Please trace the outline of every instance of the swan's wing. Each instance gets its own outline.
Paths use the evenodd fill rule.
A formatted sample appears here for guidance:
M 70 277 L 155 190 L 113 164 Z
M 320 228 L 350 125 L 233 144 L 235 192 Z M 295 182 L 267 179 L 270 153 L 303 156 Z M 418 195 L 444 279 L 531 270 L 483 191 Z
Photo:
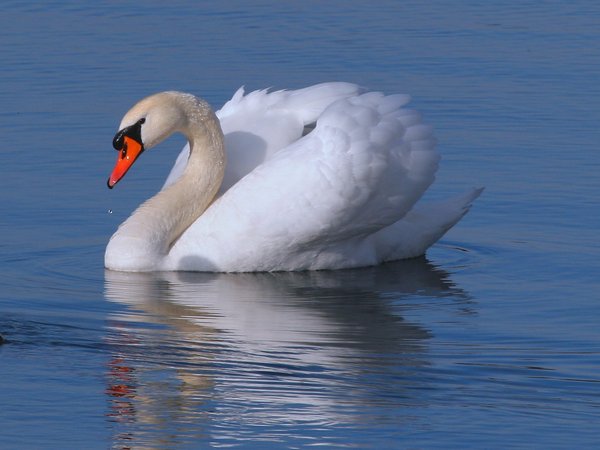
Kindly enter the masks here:
M 275 114 L 290 113 L 303 124 L 314 123 L 317 119 L 329 105 L 340 99 L 357 95 L 361 91 L 360 87 L 352 83 L 340 82 L 330 82 L 314 85 L 306 88 L 295 90 L 282 90 L 271 92 L 267 89 L 254 91 L 244 95 L 244 87 L 240 88 L 228 102 L 216 113 L 224 127 L 228 128 L 228 131 L 240 130 L 251 131 L 258 129 L 257 133 L 268 141 L 272 138 L 277 131 L 272 128 L 270 120 L 265 120 L 264 114 Z M 258 113 L 259 117 L 254 116 Z
M 409 101 L 409 96 L 396 95 L 386 97 L 377 92 L 340 100 L 329 107 L 318 120 L 314 131 L 276 154 L 242 179 L 212 205 L 182 236 L 172 249 L 168 265 L 172 268 L 196 270 L 207 263 L 214 270 L 236 271 L 302 269 L 331 265 L 331 261 L 319 261 L 319 254 L 347 242 L 357 242 L 403 218 L 433 181 L 439 158 L 431 127 L 423 124 L 418 113 L 401 107 Z
M 279 150 L 286 147 L 301 137 L 306 125 L 314 123 L 327 107 L 337 100 L 357 94 L 361 90 L 357 85 L 341 82 L 329 82 L 297 90 L 284 90 L 273 92 L 266 90 L 257 90 L 245 95 L 243 87 L 238 90 L 231 99 L 217 113 L 225 138 L 225 145 L 227 153 L 227 162 L 224 180 L 220 192 L 223 193 L 244 176 Z M 183 173 L 189 156 L 189 147 L 187 144 L 178 157 L 163 187 L 170 185 Z

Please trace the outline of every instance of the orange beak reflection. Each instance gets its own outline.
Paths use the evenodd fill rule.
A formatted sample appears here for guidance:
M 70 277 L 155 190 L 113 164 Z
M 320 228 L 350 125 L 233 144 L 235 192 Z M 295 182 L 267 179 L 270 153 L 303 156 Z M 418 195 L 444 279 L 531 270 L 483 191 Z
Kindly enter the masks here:
M 107 183 L 108 186 L 111 190 L 117 182 L 124 176 L 142 152 L 143 152 L 144 148 L 142 144 L 136 140 L 128 136 L 124 136 L 123 146 L 119 153 L 116 163 L 110 176 Z

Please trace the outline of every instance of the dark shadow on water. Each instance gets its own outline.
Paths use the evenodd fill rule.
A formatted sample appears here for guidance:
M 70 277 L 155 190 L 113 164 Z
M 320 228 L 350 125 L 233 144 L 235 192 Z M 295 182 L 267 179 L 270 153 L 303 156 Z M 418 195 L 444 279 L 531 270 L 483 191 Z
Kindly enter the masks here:
M 110 406 L 108 416 L 115 427 L 115 446 L 166 439 L 165 447 L 177 446 L 177 442 L 168 440 L 174 429 L 185 429 L 184 439 L 207 440 L 221 434 L 240 432 L 249 423 L 269 424 L 275 427 L 298 423 L 314 426 L 327 423 L 342 424 L 362 419 L 355 410 L 375 405 L 417 404 L 421 401 L 415 393 L 427 388 L 427 380 L 419 376 L 419 369 L 428 366 L 427 341 L 431 336 L 430 330 L 402 318 L 403 300 L 449 298 L 458 302 L 469 302 L 468 295 L 452 284 L 447 273 L 435 267 L 424 258 L 369 268 L 338 271 L 230 274 L 180 272 L 136 274 L 105 271 L 105 295 L 108 300 L 125 305 L 127 309 L 109 320 L 107 340 L 112 356 L 108 364 L 107 391 Z M 141 424 L 161 424 L 150 431 Z

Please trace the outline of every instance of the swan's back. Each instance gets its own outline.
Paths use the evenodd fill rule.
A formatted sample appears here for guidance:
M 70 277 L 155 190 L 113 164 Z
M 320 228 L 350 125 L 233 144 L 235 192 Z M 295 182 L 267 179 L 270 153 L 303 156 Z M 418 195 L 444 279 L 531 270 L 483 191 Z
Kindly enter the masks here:
M 270 92 L 266 89 L 254 91 L 247 94 L 242 86 L 233 96 L 217 113 L 224 135 L 228 161 L 223 182 L 220 191 L 221 195 L 244 176 L 271 157 L 276 152 L 286 147 L 301 137 L 306 126 L 314 124 L 326 108 L 337 100 L 358 94 L 361 89 L 358 85 L 342 82 L 333 82 L 320 84 L 297 90 L 283 90 Z M 189 145 L 186 145 L 180 154 L 163 188 L 173 183 L 181 174 L 185 168 L 189 154 Z
M 310 97 L 310 91 L 268 93 L 261 91 L 244 96 L 239 91 L 219 113 L 226 136 L 241 132 L 239 143 L 247 143 L 242 134 L 252 135 L 256 140 L 255 155 L 238 164 L 236 153 L 246 151 L 240 148 L 227 156 L 234 170 L 243 167 L 232 179 L 241 176 L 175 243 L 162 268 L 168 270 L 256 271 L 275 270 L 328 269 L 377 264 L 386 258 L 375 235 L 402 220 L 433 181 L 439 159 L 432 128 L 422 123 L 419 113 L 403 107 L 410 97 L 402 95 L 385 96 L 380 93 L 357 94 L 357 86 L 343 84 L 332 88 L 329 100 L 302 108 L 302 99 Z M 301 138 L 304 125 L 316 120 L 315 130 Z M 274 125 L 282 125 L 287 131 L 270 132 Z M 419 236 L 399 236 L 399 239 L 420 240 Z M 263 105 L 262 114 L 252 114 Z M 254 119 L 244 123 L 243 116 Z

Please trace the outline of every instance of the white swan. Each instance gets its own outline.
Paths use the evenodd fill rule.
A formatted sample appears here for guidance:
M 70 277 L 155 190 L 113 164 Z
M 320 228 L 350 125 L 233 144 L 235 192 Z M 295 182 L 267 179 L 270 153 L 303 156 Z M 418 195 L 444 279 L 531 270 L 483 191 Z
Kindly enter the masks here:
M 464 215 L 482 189 L 476 189 L 449 201 L 421 207 L 413 207 L 433 181 L 439 160 L 432 128 L 422 123 L 419 113 L 402 107 L 410 100 L 406 95 L 385 96 L 376 92 L 361 93 L 357 86 L 347 83 L 326 83 L 294 91 L 255 91 L 245 96 L 242 88 L 215 115 L 206 102 L 192 95 L 176 92 L 163 92 L 143 99 L 125 115 L 113 144 L 120 153 L 107 185 L 112 188 L 127 171 L 142 152 L 158 144 L 175 131 L 183 133 L 189 142 L 178 158 L 162 190 L 139 207 L 117 230 L 108 243 L 105 255 L 105 268 L 124 271 L 201 271 L 224 272 L 333 269 L 374 265 L 382 262 L 421 255 Z M 307 135 L 307 126 L 317 123 Z

